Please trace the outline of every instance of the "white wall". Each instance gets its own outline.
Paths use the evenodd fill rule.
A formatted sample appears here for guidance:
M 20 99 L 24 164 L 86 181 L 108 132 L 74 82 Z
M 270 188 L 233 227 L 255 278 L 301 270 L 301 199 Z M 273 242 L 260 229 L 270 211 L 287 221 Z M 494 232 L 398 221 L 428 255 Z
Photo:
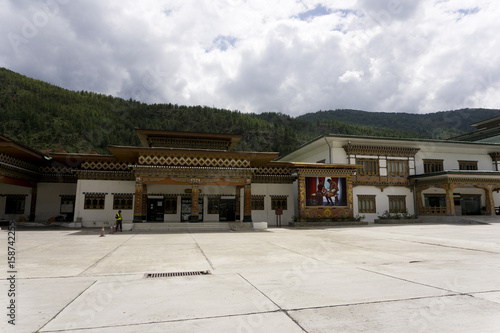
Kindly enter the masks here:
M 31 201 L 31 197 L 32 189 L 27 187 L 18 186 L 7 184 L 0 184 L 0 194 L 26 194 L 25 201 L 25 209 L 23 214 L 5 214 L 6 206 L 6 196 L 0 196 L 0 218 L 9 220 L 13 219 L 17 219 L 21 216 L 25 217 L 26 221 L 28 221 L 30 213 Z
M 78 180 L 76 192 L 75 213 L 75 220 L 81 216 L 83 226 L 88 227 L 97 226 L 95 227 L 107 226 L 115 221 L 115 216 L 116 212 L 113 208 L 113 197 L 112 193 L 135 193 L 135 181 L 93 180 Z M 84 209 L 84 203 L 85 197 L 84 192 L 95 193 L 108 193 L 105 197 L 105 209 L 97 210 Z M 133 221 L 134 209 L 122 210 L 123 223 L 130 223 Z
M 276 226 L 276 216 L 275 211 L 271 209 L 271 195 L 287 195 L 287 210 L 284 210 L 281 219 L 282 226 L 288 225 L 295 213 L 294 204 L 294 184 L 252 184 L 252 195 L 265 195 L 264 200 L 264 210 L 252 210 L 252 222 L 267 222 L 269 226 Z
M 481 154 L 467 153 L 462 153 L 453 151 L 448 151 L 443 147 L 433 149 L 429 149 L 429 147 L 425 147 L 430 150 L 422 150 L 417 153 L 415 157 L 416 159 L 417 174 L 424 174 L 424 168 L 423 159 L 434 159 L 443 160 L 443 166 L 444 170 L 459 170 L 459 160 L 470 161 L 477 161 L 478 166 L 478 170 L 485 170 L 494 171 L 493 163 L 491 157 L 486 153 Z
M 358 215 L 364 215 L 365 219 L 362 221 L 370 222 L 374 222 L 375 219 L 389 209 L 389 195 L 406 195 L 406 206 L 408 214 L 415 214 L 415 209 L 413 192 L 409 189 L 405 187 L 398 187 L 394 186 L 385 188 L 383 192 L 378 188 L 371 186 L 356 186 L 353 190 L 353 204 L 354 216 Z M 358 200 L 357 195 L 375 195 L 376 213 L 359 213 Z
M 58 216 L 63 215 L 60 213 L 61 203 L 61 199 L 60 195 L 75 195 L 76 193 L 77 183 L 39 183 L 38 186 L 37 193 L 36 210 L 35 221 L 41 221 L 46 222 L 49 218 Z

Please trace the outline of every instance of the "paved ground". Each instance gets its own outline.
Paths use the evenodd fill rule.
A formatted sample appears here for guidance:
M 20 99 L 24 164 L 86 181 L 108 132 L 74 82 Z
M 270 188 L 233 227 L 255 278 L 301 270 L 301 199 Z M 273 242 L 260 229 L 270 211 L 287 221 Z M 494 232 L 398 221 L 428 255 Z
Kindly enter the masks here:
M 15 297 L 8 297 L 10 283 L 7 279 L 0 281 L 0 332 L 121 332 L 399 332 L 500 332 L 500 223 L 487 225 L 402 225 L 307 229 L 271 229 L 260 232 L 180 233 L 126 232 L 99 238 L 100 230 L 16 230 L 16 272 Z M 144 278 L 145 273 L 200 271 L 211 270 L 211 275 L 176 277 Z M 7 232 L 3 226 L 0 235 L 0 263 L 7 278 Z M 9 303 L 12 298 L 15 302 L 15 327 L 8 323 Z

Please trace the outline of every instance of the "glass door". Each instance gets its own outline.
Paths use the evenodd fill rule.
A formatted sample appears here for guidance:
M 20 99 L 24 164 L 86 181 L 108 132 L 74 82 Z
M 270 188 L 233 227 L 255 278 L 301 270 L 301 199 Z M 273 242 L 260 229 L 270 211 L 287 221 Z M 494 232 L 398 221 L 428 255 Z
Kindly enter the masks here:
M 163 199 L 156 199 L 148 198 L 147 203 L 147 221 L 150 222 L 164 222 L 164 210 Z

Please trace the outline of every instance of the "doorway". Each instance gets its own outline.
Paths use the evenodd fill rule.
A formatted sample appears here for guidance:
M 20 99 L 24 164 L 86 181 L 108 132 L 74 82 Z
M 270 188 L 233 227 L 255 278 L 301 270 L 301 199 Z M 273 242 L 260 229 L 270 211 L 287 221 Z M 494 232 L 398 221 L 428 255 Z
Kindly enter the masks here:
M 478 194 L 478 196 L 474 196 L 470 195 L 472 196 L 462 196 L 461 201 L 462 214 L 465 215 L 480 215 L 481 213 L 481 198 Z
M 188 198 L 182 198 L 181 201 L 181 222 L 191 222 L 192 203 L 192 199 L 190 197 Z M 196 222 L 203 222 L 203 199 L 201 196 L 198 201 L 198 221 Z
M 235 199 L 221 199 L 220 201 L 219 214 L 219 222 L 235 221 L 236 215 L 236 206 Z
M 148 198 L 147 203 L 147 221 L 150 222 L 164 222 L 164 204 L 163 199 L 155 198 L 156 199 L 150 198 Z

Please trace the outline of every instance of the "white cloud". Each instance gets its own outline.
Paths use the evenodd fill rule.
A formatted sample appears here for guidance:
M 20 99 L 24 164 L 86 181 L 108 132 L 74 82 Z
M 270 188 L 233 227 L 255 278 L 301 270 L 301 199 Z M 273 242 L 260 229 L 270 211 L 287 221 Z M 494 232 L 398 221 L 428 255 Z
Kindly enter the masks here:
M 500 108 L 500 42 L 496 35 L 500 28 L 500 6 L 492 0 L 424 1 L 396 0 L 362 0 L 337 3 L 310 0 L 297 2 L 284 1 L 238 0 L 203 1 L 197 0 L 102 1 L 92 0 L 76 2 L 66 0 L 20 1 L 0 0 L 3 9 L 0 15 L 0 65 L 25 75 L 75 90 L 88 90 L 153 103 L 201 104 L 250 112 L 277 111 L 296 115 L 321 109 L 354 108 L 372 111 L 429 112 L 465 107 Z

